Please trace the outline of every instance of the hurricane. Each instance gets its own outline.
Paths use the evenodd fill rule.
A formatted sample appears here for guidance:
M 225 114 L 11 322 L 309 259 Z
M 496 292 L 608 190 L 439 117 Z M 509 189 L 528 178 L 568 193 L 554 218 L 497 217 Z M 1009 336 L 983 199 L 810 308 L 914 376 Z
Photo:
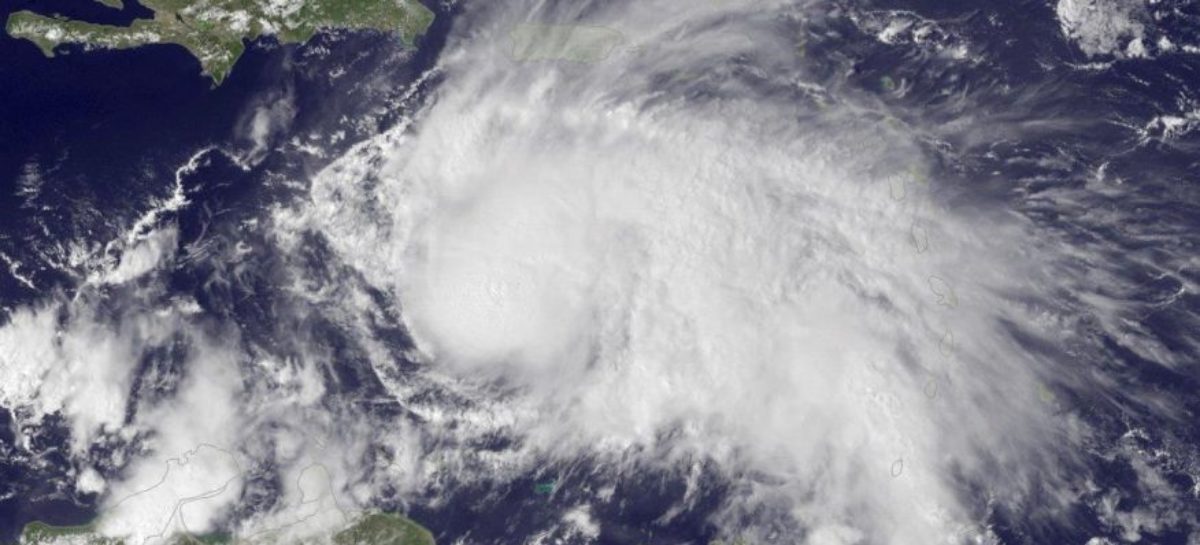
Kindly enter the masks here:
M 39 434 L 62 433 L 63 490 L 95 502 L 97 534 L 144 543 L 217 532 L 245 541 L 321 542 L 363 512 L 397 511 L 426 526 L 438 543 L 1025 544 L 1195 543 L 1200 540 L 1196 282 L 1196 57 L 1184 28 L 1200 20 L 1193 5 L 1074 1 L 957 7 L 930 2 L 725 0 L 549 1 L 455 2 L 435 8 L 442 35 L 357 61 L 347 44 L 303 45 L 281 65 L 311 77 L 334 61 L 333 81 L 351 81 L 362 111 L 293 82 L 269 85 L 239 109 L 230 139 L 189 150 L 145 203 L 108 225 L 111 235 L 43 245 L 67 280 L 9 307 L 0 335 L 0 405 L 9 408 L 12 452 L 39 453 Z M 44 192 L 27 189 L 31 208 Z

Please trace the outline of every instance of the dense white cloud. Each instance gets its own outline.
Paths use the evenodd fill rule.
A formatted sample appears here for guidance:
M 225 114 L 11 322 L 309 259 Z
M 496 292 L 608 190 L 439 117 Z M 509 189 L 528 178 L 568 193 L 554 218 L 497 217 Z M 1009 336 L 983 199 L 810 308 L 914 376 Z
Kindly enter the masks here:
M 238 496 L 244 469 L 236 451 L 242 438 L 240 407 L 235 398 L 240 388 L 240 376 L 236 355 L 206 344 L 204 339 L 197 339 L 199 348 L 189 363 L 189 374 L 180 387 L 180 393 L 168 403 L 150 409 L 138 415 L 136 426 L 153 432 L 147 448 L 151 454 L 135 461 L 125 471 L 120 482 L 112 484 L 99 529 L 110 535 L 131 536 L 139 542 L 181 531 L 200 533 L 214 529 L 213 525 Z
M 1099 55 L 1136 56 L 1146 31 L 1141 19 L 1145 16 L 1145 2 L 1141 0 L 1059 0 L 1056 6 L 1056 12 L 1064 33 L 1075 41 L 1082 50 L 1090 56 Z
M 1186 31 L 1191 26 L 1189 10 L 1181 7 L 1188 3 L 1159 0 L 1057 0 L 1054 9 L 1063 34 L 1089 57 L 1116 59 L 1143 59 L 1182 53 L 1190 55 L 1200 53 L 1200 47 L 1193 32 Z
M 1018 323 L 1034 337 L 1062 332 L 1019 301 L 1047 297 L 1040 244 L 1017 217 L 962 216 L 931 198 L 921 154 L 903 133 L 860 119 L 852 108 L 829 108 L 816 119 L 793 101 L 763 94 L 718 70 L 719 63 L 749 55 L 762 78 L 793 54 L 761 24 L 777 6 L 755 4 L 755 15 L 739 13 L 740 4 L 640 2 L 590 8 L 578 22 L 615 29 L 628 39 L 632 49 L 591 63 L 526 62 L 505 49 L 506 30 L 533 18 L 526 11 L 495 9 L 452 41 L 443 66 L 445 81 L 418 122 L 361 145 L 317 177 L 309 219 L 325 232 L 339 251 L 374 282 L 392 289 L 433 374 L 498 378 L 520 390 L 496 418 L 525 438 L 525 448 L 570 457 L 655 445 L 672 429 L 668 452 L 709 457 L 732 474 L 748 468 L 781 485 L 750 484 L 727 506 L 730 516 L 761 502 L 782 502 L 815 543 L 941 542 L 964 533 L 985 534 L 962 503 L 953 474 L 978 482 L 998 496 L 1020 497 L 1042 472 L 1073 457 L 1059 445 L 1071 427 L 1040 401 L 1042 362 L 1015 341 L 1004 323 Z M 576 19 L 562 12 L 540 15 L 555 21 Z
M 270 463 L 280 482 L 274 507 L 236 522 L 239 534 L 298 539 L 327 532 L 384 493 L 439 501 L 440 486 L 472 480 L 527 476 L 534 463 L 586 457 L 617 468 L 707 462 L 734 486 L 713 523 L 732 532 L 786 532 L 781 540 L 814 544 L 988 542 L 979 506 L 962 497 L 965 481 L 993 500 L 1016 505 L 1041 487 L 1039 501 L 1075 501 L 1079 492 L 1065 481 L 1088 427 L 1062 412 L 1052 387 L 1081 385 L 1028 346 L 1053 345 L 1079 325 L 1053 294 L 1071 288 L 1104 330 L 1121 330 L 1122 301 L 1089 296 L 1080 285 L 1116 283 L 1101 270 L 1067 279 L 1059 258 L 1086 261 L 1088 250 L 1058 245 L 1017 215 L 962 212 L 936 197 L 939 183 L 913 137 L 818 80 L 808 81 L 794 37 L 779 35 L 778 19 L 804 17 L 781 3 L 650 1 L 580 7 L 471 6 L 436 71 L 440 82 L 418 117 L 357 146 L 314 178 L 310 203 L 278 211 L 271 226 L 284 253 L 297 249 L 303 229 L 314 229 L 373 286 L 388 291 L 415 341 L 419 371 L 398 378 L 396 355 L 375 336 L 377 302 L 356 280 L 314 288 L 301 273 L 286 290 L 350 333 L 403 409 L 416 418 L 382 425 L 328 399 L 339 363 L 301 338 L 279 339 L 288 355 L 245 349 L 231 324 L 214 324 L 189 300 L 139 305 L 102 318 L 93 294 L 16 311 L 0 331 L 0 403 L 38 415 L 64 413 L 78 453 L 103 431 L 144 436 L 144 449 L 107 482 L 92 470 L 80 472 L 80 489 L 105 492 L 104 532 L 144 539 L 175 531 L 203 532 L 225 522 L 256 463 Z M 169 262 L 180 241 L 174 229 L 157 227 L 164 214 L 188 205 L 179 179 L 176 192 L 111 247 L 113 257 L 93 268 L 89 289 L 135 290 Z M 134 369 L 147 350 L 176 336 L 186 341 L 185 378 L 166 400 L 140 400 L 127 422 Z M 256 156 L 295 114 L 289 97 L 255 111 L 244 125 Z M 605 526 L 590 506 L 580 503 L 560 515 L 575 537 L 594 540 Z M 1105 515 L 1132 535 L 1167 524 L 1115 510 Z M 1122 339 L 1136 353 L 1174 363 L 1148 332 Z M 510 449 L 476 451 L 470 441 L 499 436 L 515 438 Z M 804 89 L 832 98 L 818 108 L 787 93 Z M 526 43 L 546 24 L 557 30 L 548 43 Z M 870 21 L 890 41 L 908 29 Z M 603 29 L 604 39 L 577 38 L 574 28 Z M 179 171 L 181 176 L 201 167 L 204 150 Z M 528 53 L 514 55 L 513 29 Z
M 97 309 L 82 299 L 71 302 L 52 303 L 38 309 L 22 309 L 14 314 L 9 324 L 0 329 L 0 365 L 6 378 L 0 393 L 0 404 L 20 409 L 34 423 L 47 414 L 59 412 L 66 416 L 71 427 L 71 446 L 77 453 L 85 451 L 99 432 L 114 431 L 123 426 L 135 369 L 144 346 L 161 344 L 178 327 L 169 316 L 138 314 L 110 318 L 96 315 Z

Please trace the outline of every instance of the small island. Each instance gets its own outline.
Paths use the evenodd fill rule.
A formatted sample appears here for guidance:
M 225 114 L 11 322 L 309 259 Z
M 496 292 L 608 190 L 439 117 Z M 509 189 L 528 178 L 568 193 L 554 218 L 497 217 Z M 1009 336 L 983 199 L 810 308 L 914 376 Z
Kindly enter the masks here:
M 53 56 L 55 48 L 62 44 L 78 44 L 92 48 L 126 49 L 152 44 L 176 44 L 185 48 L 199 60 L 204 75 L 210 77 L 215 85 L 223 81 L 245 49 L 245 41 L 265 35 L 275 36 L 283 43 L 302 43 L 322 29 L 369 29 L 396 33 L 409 45 L 427 30 L 434 17 L 433 13 L 416 0 L 291 0 L 267 2 L 255 0 L 142 0 L 142 4 L 154 12 L 154 19 L 138 19 L 128 26 L 102 25 L 24 11 L 12 13 L 6 23 L 6 31 L 10 36 L 31 41 L 47 56 Z M 120 6 L 120 0 L 96 0 L 111 6 Z
M 371 513 L 360 517 L 347 528 L 334 535 L 332 540 L 335 545 L 435 545 L 435 541 L 431 533 L 425 528 L 403 516 L 387 513 Z
M 38 521 L 29 523 L 25 526 L 19 539 L 19 545 L 48 545 L 60 543 L 78 543 L 82 545 L 120 545 L 121 541 L 108 538 L 95 534 L 92 525 L 70 526 L 54 526 Z
M 359 516 L 347 527 L 332 535 L 333 545 L 435 545 L 434 538 L 428 530 L 409 519 L 400 515 L 388 513 L 368 513 Z M 54 526 L 39 522 L 33 522 L 25 526 L 18 545 L 125 545 L 125 540 L 107 537 L 96 533 L 92 525 L 74 526 Z M 179 534 L 166 541 L 172 545 L 282 545 L 273 537 L 263 537 L 259 539 L 242 540 L 223 534 L 217 534 L 197 536 Z

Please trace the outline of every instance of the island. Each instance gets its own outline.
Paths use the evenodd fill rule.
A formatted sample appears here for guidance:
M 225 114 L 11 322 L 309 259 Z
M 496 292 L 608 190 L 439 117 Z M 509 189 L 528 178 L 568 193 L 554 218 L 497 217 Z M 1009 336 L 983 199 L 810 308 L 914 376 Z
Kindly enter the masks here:
M 333 534 L 331 542 L 335 545 L 435 545 L 434 538 L 428 530 L 408 518 L 397 514 L 376 512 L 361 514 L 346 527 Z M 25 526 L 18 545 L 126 545 L 124 540 L 104 536 L 96 533 L 92 525 L 73 526 L 54 526 L 39 522 L 33 522 Z M 178 534 L 165 541 L 173 545 L 282 545 L 272 536 L 246 540 L 238 539 L 225 534 L 214 534 L 197 536 Z M 323 543 L 329 540 L 316 539 L 312 543 Z
M 142 0 L 142 4 L 154 12 L 153 19 L 136 19 L 128 26 L 104 25 L 23 11 L 12 13 L 5 24 L 6 32 L 12 37 L 31 41 L 47 56 L 52 57 L 57 46 L 64 44 L 78 44 L 88 48 L 126 49 L 152 44 L 176 44 L 182 46 L 198 59 L 203 73 L 217 86 L 226 78 L 245 48 L 245 41 L 268 35 L 274 36 L 282 43 L 302 43 L 322 29 L 368 29 L 397 33 L 405 43 L 412 44 L 432 23 L 435 14 L 415 0 Z M 120 0 L 98 0 L 107 5 L 120 6 Z

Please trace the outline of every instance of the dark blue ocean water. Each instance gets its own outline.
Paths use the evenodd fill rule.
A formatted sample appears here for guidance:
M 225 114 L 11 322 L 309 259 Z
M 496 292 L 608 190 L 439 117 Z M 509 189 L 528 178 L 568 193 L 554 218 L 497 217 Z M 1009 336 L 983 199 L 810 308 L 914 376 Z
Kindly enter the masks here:
M 432 66 L 447 36 L 451 15 L 431 2 L 439 16 L 415 52 L 396 62 L 401 47 L 393 37 L 368 32 L 319 35 L 307 44 L 281 46 L 268 37 L 254 42 L 219 88 L 200 75 L 199 63 L 180 46 L 158 45 L 123 51 L 82 51 L 76 47 L 61 47 L 54 58 L 46 58 L 33 44 L 0 36 L 0 251 L 21 263 L 16 272 L 34 283 L 32 288 L 0 269 L 0 322 L 9 310 L 60 290 L 70 291 L 79 281 L 55 266 L 66 255 L 62 243 L 73 240 L 109 241 L 174 188 L 176 171 L 203 148 L 237 149 L 244 139 L 245 123 L 256 107 L 286 92 L 297 111 L 285 137 L 329 128 L 341 115 L 353 116 L 379 106 L 388 94 L 353 88 L 360 73 L 333 81 L 323 75 L 357 57 L 359 67 L 383 66 L 398 89 Z M 27 433 L 42 445 L 47 457 L 36 464 L 15 450 L 7 409 L 0 412 L 0 542 L 11 542 L 24 524 L 36 519 L 58 524 L 79 524 L 94 518 L 94 497 L 77 495 L 61 479 L 72 463 L 54 450 L 66 444 L 67 430 L 54 419 Z M 302 178 L 323 164 L 319 158 L 269 155 L 248 171 L 235 165 L 227 152 L 213 151 L 200 157 L 201 167 L 183 177 L 192 205 L 176 217 L 184 242 L 209 229 L 231 229 L 266 206 L 290 197 L 292 192 L 265 182 L 272 177 Z M 171 289 L 193 295 L 215 316 L 233 316 L 246 325 L 247 336 L 268 336 L 270 331 L 251 328 L 270 303 L 270 260 L 267 256 L 255 299 L 204 287 L 205 263 L 172 272 Z M 81 0 L 19 0 L 0 3 L 0 20 L 21 9 L 106 24 L 123 25 L 152 13 L 132 0 L 121 11 Z M 310 55 L 311 48 L 329 48 L 327 55 Z M 366 135 L 350 134 L 343 147 Z
M 330 131 L 344 115 L 352 118 L 378 108 L 436 62 L 455 15 L 429 1 L 439 16 L 414 55 L 397 62 L 394 40 L 372 33 L 321 35 L 308 45 L 281 46 L 267 38 L 252 44 L 227 80 L 214 89 L 190 54 L 175 45 L 151 46 L 129 51 L 83 51 L 68 47 L 49 60 L 31 44 L 0 36 L 0 252 L 22 262 L 17 272 L 33 281 L 33 289 L 0 269 L 0 314 L 59 290 L 70 292 L 78 280 L 54 265 L 64 257 L 63 240 L 111 240 L 174 186 L 176 170 L 203 149 L 198 168 L 182 178 L 192 205 L 175 215 L 183 245 L 202 236 L 221 238 L 269 206 L 297 196 L 296 189 L 271 180 L 304 179 L 327 160 L 275 150 L 247 170 L 231 159 L 244 146 L 245 119 L 272 97 L 292 96 L 297 114 L 280 139 Z M 811 70 L 833 77 L 850 72 L 853 91 L 876 94 L 900 119 L 947 124 L 926 151 L 938 160 L 945 199 L 964 207 L 1006 204 L 1053 228 L 1111 249 L 1114 257 L 1147 247 L 1146 232 L 1159 232 L 1158 251 L 1196 255 L 1200 224 L 1200 134 L 1143 146 L 1110 119 L 1148 119 L 1200 98 L 1200 63 L 1196 56 L 1168 55 L 1142 62 L 1117 63 L 1107 70 L 1074 70 L 1068 64 L 1090 61 L 1061 37 L 1049 2 L 1025 0 L 1011 2 L 869 1 L 874 7 L 912 10 L 972 37 L 988 61 L 968 67 L 944 63 L 905 46 L 883 46 L 838 17 L 829 17 L 827 36 L 810 40 Z M 580 462 L 571 466 L 549 465 L 539 474 L 508 482 L 479 482 L 450 493 L 436 506 L 400 503 L 381 506 L 407 510 L 447 542 L 465 536 L 479 542 L 516 543 L 568 505 L 590 499 L 580 491 L 615 485 L 623 502 L 598 506 L 593 515 L 606 522 L 599 543 L 704 543 L 718 535 L 705 517 L 720 504 L 728 483 L 711 474 L 694 508 L 665 525 L 653 524 L 681 499 L 683 477 L 661 469 L 614 475 Z M 210 284 L 222 263 L 194 261 L 169 272 L 169 291 L 194 297 L 208 315 L 234 323 L 249 344 L 279 350 L 280 328 L 290 328 L 320 339 L 341 364 L 331 371 L 344 394 L 370 397 L 379 384 L 359 365 L 362 350 L 339 325 L 318 316 L 293 321 L 286 313 L 294 303 L 279 285 L 288 265 L 269 253 L 255 257 L 245 282 L 227 286 Z M 1166 422 L 1145 407 L 1119 399 L 1062 391 L 1068 410 L 1099 430 L 1098 447 L 1116 443 L 1129 428 L 1139 426 L 1164 431 L 1140 447 L 1172 450 L 1181 460 L 1200 447 L 1200 381 L 1196 369 L 1171 369 L 1133 354 L 1105 332 L 1096 331 L 1094 340 L 1113 364 L 1103 371 L 1131 392 L 1151 391 L 1181 403 L 1186 418 Z M 76 495 L 58 479 L 72 463 L 56 448 L 66 443 L 66 427 L 53 417 L 31 434 L 41 463 L 16 452 L 9 413 L 0 409 L 0 509 L 0 542 L 10 541 L 29 519 L 62 524 L 85 522 L 94 516 L 94 497 Z M 1053 520 L 1037 516 L 1038 504 L 991 508 L 989 524 L 1009 544 L 1083 543 L 1092 536 L 1120 537 L 1091 506 L 1080 504 Z M 1087 183 L 1102 162 L 1108 175 L 1129 180 L 1126 190 L 1109 199 L 1070 205 L 1109 211 L 1125 219 L 1116 226 L 1074 226 L 1063 203 L 1039 197 L 1053 189 Z M 1140 322 L 1181 357 L 1192 357 L 1200 300 L 1187 293 L 1169 305 L 1146 306 Z M 149 12 L 132 0 L 119 12 L 85 0 L 15 0 L 0 4 L 0 19 L 22 8 L 107 24 L 125 24 Z M 1071 119 L 1075 124 L 981 144 L 950 126 L 966 114 L 996 123 Z M 1090 474 L 1100 486 L 1136 492 L 1139 483 L 1128 459 L 1097 451 Z M 1130 298 L 1155 303 L 1178 291 L 1180 282 L 1132 265 L 1121 271 L 1138 290 Z M 349 273 L 328 262 L 321 242 L 308 240 L 306 272 L 316 281 L 335 283 Z M 1185 498 L 1197 484 L 1184 463 L 1163 469 L 1171 487 Z M 1148 543 L 1187 543 L 1188 527 L 1144 532 Z M 907 96 L 895 96 L 878 85 L 884 77 L 915 82 Z M 378 327 L 401 348 L 409 342 L 394 318 Z M 327 149 L 329 158 L 370 134 L 362 131 Z M 388 89 L 358 87 L 357 82 L 384 72 Z M 964 486 L 964 495 L 989 511 L 987 493 Z M 167 351 L 141 364 L 168 366 L 177 356 Z M 1069 356 L 1047 347 L 1047 357 L 1062 358 L 1065 372 L 1074 372 Z M 462 446 L 482 450 L 507 448 L 505 437 L 491 443 Z M 538 494 L 538 483 L 555 482 L 554 494 Z M 1179 276 L 1200 281 L 1197 269 L 1180 269 Z M 327 78 L 330 69 L 347 67 L 348 76 Z M 968 110 L 950 97 L 968 93 Z M 379 408 L 405 418 L 402 406 Z M 257 235 L 239 231 L 238 241 Z M 328 55 L 308 55 L 320 46 Z
M 0 293 L 6 306 L 30 300 L 38 293 L 67 281 L 29 249 L 43 249 L 86 234 L 91 240 L 107 240 L 120 222 L 145 210 L 150 199 L 166 197 L 172 189 L 175 171 L 202 147 L 226 145 L 237 140 L 247 114 L 282 88 L 294 93 L 297 115 L 292 125 L 293 134 L 327 126 L 337 117 L 379 105 L 379 97 L 364 97 L 352 88 L 353 76 L 333 83 L 322 75 L 325 70 L 364 51 L 368 55 L 357 64 L 364 67 L 398 49 L 393 38 L 369 32 L 336 37 L 318 36 L 308 46 L 333 45 L 334 52 L 323 58 L 296 55 L 302 46 L 281 47 L 268 38 L 257 41 L 239 61 L 232 75 L 215 90 L 208 79 L 201 77 L 198 62 L 180 46 L 158 45 L 123 51 L 88 51 L 65 45 L 53 59 L 46 59 L 33 44 L 0 35 L 0 158 L 0 251 L 26 261 L 21 270 L 38 288 L 30 289 L 7 274 L 0 274 Z M 125 24 L 150 12 L 133 1 L 120 12 L 92 2 L 65 0 L 22 0 L 0 4 L 0 17 L 25 9 L 109 24 Z M 416 55 L 390 75 L 394 83 L 410 80 L 432 65 L 449 29 L 449 17 L 443 15 L 434 23 Z M 29 172 L 45 181 L 34 199 L 20 196 L 22 180 Z M 268 161 L 257 174 L 282 168 Z

